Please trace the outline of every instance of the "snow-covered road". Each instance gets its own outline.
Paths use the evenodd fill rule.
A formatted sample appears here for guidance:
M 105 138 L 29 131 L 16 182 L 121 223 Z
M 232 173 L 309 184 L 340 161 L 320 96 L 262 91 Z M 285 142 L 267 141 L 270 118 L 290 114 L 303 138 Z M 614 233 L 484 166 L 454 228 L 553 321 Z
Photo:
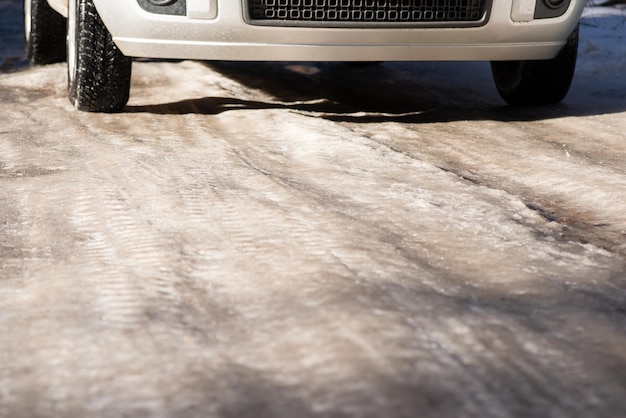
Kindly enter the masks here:
M 626 70 L 625 18 L 614 9 L 591 9 L 581 28 L 580 62 L 570 95 L 560 106 L 532 109 L 508 109 L 498 98 L 486 63 L 389 63 L 367 68 L 339 64 L 155 62 L 135 62 L 131 102 L 123 114 L 90 114 L 75 111 L 66 99 L 64 65 L 23 69 L 14 44 L 3 43 L 3 68 L 12 70 L 0 77 L 0 417 L 415 417 L 626 417 Z

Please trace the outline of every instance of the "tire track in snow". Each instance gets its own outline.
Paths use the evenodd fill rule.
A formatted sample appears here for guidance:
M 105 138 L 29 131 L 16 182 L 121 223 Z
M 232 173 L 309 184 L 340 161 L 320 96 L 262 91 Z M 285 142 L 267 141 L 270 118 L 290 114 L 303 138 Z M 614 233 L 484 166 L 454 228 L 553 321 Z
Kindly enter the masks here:
M 160 246 L 163 242 L 151 229 L 140 220 L 132 218 L 130 208 L 124 204 L 115 189 L 108 189 L 106 185 L 96 183 L 82 187 L 78 193 L 71 221 L 78 235 L 84 237 L 85 241 L 76 246 L 74 259 L 82 265 L 81 272 L 96 291 L 96 305 L 102 313 L 104 321 L 124 327 L 135 327 L 143 325 L 147 322 L 150 303 L 147 298 L 150 293 L 156 293 L 163 304 L 158 309 L 166 309 L 175 317 L 180 314 L 177 304 L 177 292 L 172 283 L 161 278 L 167 271 L 167 265 L 162 262 L 166 253 Z
M 580 156 L 566 157 L 562 147 L 544 143 L 544 138 L 555 140 L 552 135 L 537 129 L 538 124 L 533 124 L 534 132 L 530 133 L 520 124 L 485 121 L 496 130 L 502 132 L 499 137 L 485 137 L 485 126 L 476 126 L 472 123 L 460 122 L 443 130 L 438 125 L 423 127 L 418 131 L 407 125 L 390 124 L 384 133 L 368 134 L 373 140 L 406 154 L 432 163 L 480 185 L 501 190 L 516 196 L 530 208 L 537 207 L 546 213 L 551 212 L 561 228 L 560 235 L 583 243 L 590 242 L 611 252 L 623 253 L 626 249 L 622 244 L 626 235 L 624 228 L 626 224 L 626 178 L 608 167 L 589 164 Z M 349 125 L 358 132 L 365 133 L 359 125 Z M 464 137 L 462 148 L 458 143 L 458 137 Z M 531 153 L 528 148 L 529 143 L 535 147 Z M 493 152 L 484 152 L 484 147 L 489 147 Z

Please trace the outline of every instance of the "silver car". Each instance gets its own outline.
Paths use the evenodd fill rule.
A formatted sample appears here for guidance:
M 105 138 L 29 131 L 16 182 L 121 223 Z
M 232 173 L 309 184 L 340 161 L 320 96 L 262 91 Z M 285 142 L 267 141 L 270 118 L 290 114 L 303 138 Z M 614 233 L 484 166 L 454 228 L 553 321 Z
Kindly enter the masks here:
M 43 64 L 67 60 L 69 99 L 80 110 L 113 112 L 122 110 L 129 99 L 132 57 L 214 60 L 279 61 L 402 61 L 421 60 L 460 61 L 473 60 L 490 61 L 496 86 L 504 100 L 513 105 L 551 104 L 561 101 L 568 92 L 575 68 L 578 42 L 578 24 L 584 5 L 584 0 L 25 0 L 25 30 L 28 56 L 33 64 Z

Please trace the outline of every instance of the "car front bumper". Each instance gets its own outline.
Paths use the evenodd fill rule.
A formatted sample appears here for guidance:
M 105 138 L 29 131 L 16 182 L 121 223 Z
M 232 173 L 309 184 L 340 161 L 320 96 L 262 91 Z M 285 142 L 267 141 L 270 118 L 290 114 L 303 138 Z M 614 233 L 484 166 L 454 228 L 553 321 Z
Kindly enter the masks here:
M 515 22 L 512 18 L 517 0 L 493 0 L 488 20 L 484 25 L 477 27 L 379 27 L 375 28 L 262 26 L 249 24 L 245 21 L 242 0 L 201 0 L 211 4 L 210 10 L 187 11 L 187 16 L 175 16 L 150 13 L 141 8 L 135 0 L 94 0 L 98 11 L 118 46 L 125 55 L 137 57 L 210 60 L 281 61 L 400 61 L 423 60 L 443 61 L 492 60 L 522 60 L 549 59 L 556 55 L 578 23 L 585 0 L 573 0 L 565 13 L 559 17 Z

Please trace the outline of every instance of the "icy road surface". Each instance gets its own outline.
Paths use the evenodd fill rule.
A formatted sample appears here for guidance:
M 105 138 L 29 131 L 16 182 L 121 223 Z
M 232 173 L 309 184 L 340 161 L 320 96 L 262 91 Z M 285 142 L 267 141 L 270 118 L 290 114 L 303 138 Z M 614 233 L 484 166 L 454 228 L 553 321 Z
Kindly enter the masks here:
M 582 27 L 580 64 L 571 93 L 561 106 L 514 110 L 504 106 L 493 88 L 487 63 L 400 63 L 361 68 L 338 64 L 274 64 L 175 62 L 137 62 L 131 101 L 124 114 L 88 114 L 73 110 L 65 96 L 65 68 L 62 64 L 41 68 L 19 68 L 0 77 L 0 417 L 412 417 L 626 417 L 626 97 L 624 17 L 588 17 Z

